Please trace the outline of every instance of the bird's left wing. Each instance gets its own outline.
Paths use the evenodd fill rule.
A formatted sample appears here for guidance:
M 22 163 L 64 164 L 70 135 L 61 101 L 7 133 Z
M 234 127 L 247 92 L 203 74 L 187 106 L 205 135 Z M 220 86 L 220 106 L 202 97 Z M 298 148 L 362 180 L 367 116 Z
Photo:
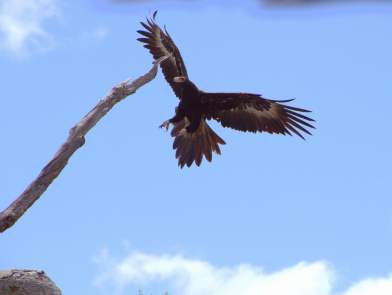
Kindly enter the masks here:
M 144 47 L 148 49 L 153 56 L 155 60 L 159 60 L 162 56 L 167 56 L 167 59 L 160 63 L 165 79 L 171 86 L 177 97 L 181 98 L 181 86 L 173 82 L 173 77 L 182 76 L 188 78 L 186 68 L 182 58 L 178 49 L 165 28 L 164 31 L 155 23 L 156 12 L 154 12 L 153 17 L 140 24 L 146 29 L 136 31 L 144 37 L 136 39 L 145 44 Z
M 240 131 L 259 132 L 264 132 L 280 134 L 287 134 L 291 135 L 293 133 L 304 139 L 302 132 L 311 135 L 308 129 L 315 127 L 310 123 L 314 120 L 302 114 L 310 111 L 303 109 L 289 106 L 284 104 L 292 100 L 281 101 L 265 99 L 256 94 L 242 93 L 203 93 L 202 97 L 202 101 L 207 111 L 207 118 L 217 120 L 225 127 L 229 127 Z

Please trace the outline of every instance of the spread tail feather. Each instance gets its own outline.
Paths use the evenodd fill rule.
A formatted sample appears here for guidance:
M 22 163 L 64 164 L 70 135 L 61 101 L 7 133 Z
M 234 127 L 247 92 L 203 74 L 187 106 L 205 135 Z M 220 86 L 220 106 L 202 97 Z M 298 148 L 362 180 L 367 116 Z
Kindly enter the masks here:
M 198 167 L 201 164 L 203 156 L 210 162 L 212 159 L 212 152 L 220 154 L 219 144 L 225 144 L 224 140 L 215 133 L 204 120 L 201 120 L 199 127 L 195 132 L 191 133 L 187 132 L 186 128 L 189 124 L 190 123 L 186 118 L 175 124 L 171 134 L 174 138 L 173 147 L 176 151 L 176 156 L 179 165 L 182 169 L 186 164 L 189 168 L 194 161 Z

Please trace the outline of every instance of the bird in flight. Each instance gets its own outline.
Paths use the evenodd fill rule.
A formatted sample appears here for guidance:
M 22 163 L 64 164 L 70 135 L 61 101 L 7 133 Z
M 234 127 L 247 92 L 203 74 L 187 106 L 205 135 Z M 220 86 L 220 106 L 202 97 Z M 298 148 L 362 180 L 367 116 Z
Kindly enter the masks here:
M 290 100 L 274 100 L 263 98 L 260 94 L 244 93 L 214 93 L 202 91 L 189 79 L 185 65 L 178 49 L 166 29 L 162 30 L 155 21 L 157 12 L 156 10 L 152 17 L 141 23 L 144 29 L 136 31 L 143 37 L 136 39 L 143 43 L 156 61 L 166 57 L 160 64 L 164 77 L 169 84 L 180 101 L 175 110 L 175 115 L 161 124 L 160 127 L 168 129 L 170 125 L 174 125 L 171 134 L 174 138 L 173 147 L 176 151 L 176 157 L 182 169 L 185 165 L 189 167 L 194 163 L 199 167 L 204 156 L 210 162 L 212 158 L 212 152 L 220 154 L 219 144 L 225 144 L 224 140 L 217 135 L 205 121 L 213 119 L 220 122 L 222 126 L 245 132 L 267 132 L 271 134 L 296 135 L 304 139 L 303 133 L 311 135 L 308 129 L 314 127 L 310 122 L 315 121 L 303 114 L 311 111 L 286 105 Z

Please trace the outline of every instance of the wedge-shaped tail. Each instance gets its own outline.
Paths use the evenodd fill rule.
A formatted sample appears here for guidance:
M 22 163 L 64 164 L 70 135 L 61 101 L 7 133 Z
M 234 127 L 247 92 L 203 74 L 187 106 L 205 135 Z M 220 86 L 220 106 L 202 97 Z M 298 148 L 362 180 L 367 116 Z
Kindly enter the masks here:
M 186 128 L 189 124 L 189 122 L 185 117 L 183 120 L 175 124 L 171 134 L 174 138 L 173 147 L 176 151 L 176 156 L 179 165 L 182 169 L 186 164 L 189 168 L 194 161 L 197 166 L 200 165 L 204 156 L 208 161 L 212 161 L 212 152 L 220 154 L 219 144 L 225 144 L 224 140 L 215 133 L 204 120 L 201 120 L 199 127 L 195 132 L 191 133 L 187 132 Z

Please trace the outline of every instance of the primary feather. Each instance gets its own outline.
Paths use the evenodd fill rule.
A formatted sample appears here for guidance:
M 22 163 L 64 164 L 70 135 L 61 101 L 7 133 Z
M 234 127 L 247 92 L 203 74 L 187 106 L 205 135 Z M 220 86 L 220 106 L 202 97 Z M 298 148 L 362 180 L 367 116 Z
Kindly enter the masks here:
M 167 56 L 169 57 L 159 64 L 167 81 L 173 89 L 177 97 L 181 97 L 181 87 L 173 82 L 174 77 L 182 76 L 187 77 L 187 72 L 183 61 L 179 51 L 166 30 L 162 31 L 160 27 L 155 22 L 156 11 L 152 18 L 146 20 L 146 22 L 141 22 L 141 23 L 145 30 L 136 31 L 144 37 L 136 39 L 145 44 L 144 47 L 148 49 L 153 56 L 155 60 L 159 60 L 162 56 Z
M 225 144 L 224 140 L 219 137 L 209 126 L 206 121 L 212 119 L 220 122 L 222 126 L 245 132 L 265 132 L 273 134 L 296 135 L 303 139 L 305 134 L 311 135 L 309 130 L 315 127 L 311 124 L 314 120 L 303 114 L 311 112 L 305 109 L 293 107 L 285 104 L 293 100 L 273 100 L 264 98 L 260 95 L 248 93 L 210 93 L 199 90 L 193 82 L 189 80 L 185 65 L 178 49 L 166 29 L 162 30 L 155 21 L 157 11 L 152 17 L 141 23 L 144 29 L 137 32 L 143 37 L 138 38 L 150 52 L 156 61 L 163 57 L 167 57 L 160 65 L 165 78 L 180 101 L 172 118 L 164 122 L 161 126 L 175 125 L 171 133 L 174 138 L 173 147 L 176 151 L 179 167 L 190 166 L 194 163 L 198 166 L 202 163 L 203 156 L 209 162 L 212 158 L 212 152 L 220 154 L 219 144 Z

